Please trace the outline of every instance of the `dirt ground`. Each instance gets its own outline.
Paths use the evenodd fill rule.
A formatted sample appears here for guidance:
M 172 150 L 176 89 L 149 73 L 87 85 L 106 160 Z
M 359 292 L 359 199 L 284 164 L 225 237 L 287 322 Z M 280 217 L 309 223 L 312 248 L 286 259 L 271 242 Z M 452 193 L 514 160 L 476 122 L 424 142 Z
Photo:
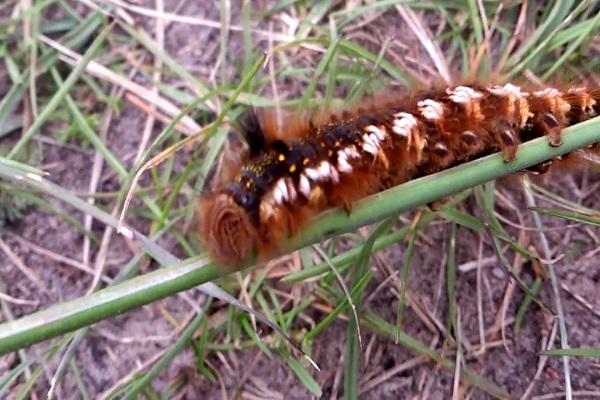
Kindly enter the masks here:
M 473 355 L 480 342 L 476 296 L 476 270 L 470 267 L 478 258 L 480 237 L 459 226 L 457 237 L 457 298 L 464 344 L 469 355 L 467 367 L 507 390 L 515 398 L 520 397 L 534 379 L 540 360 L 538 354 L 555 323 L 536 306 L 532 306 L 519 337 L 512 337 L 513 319 L 524 296 L 517 288 L 508 305 L 504 343 L 499 329 L 487 339 L 487 349 L 480 355 Z M 4 251 L 0 251 L 0 276 L 10 297 L 32 300 L 31 304 L 10 306 L 16 318 L 62 301 L 84 296 L 92 281 L 92 276 L 37 250 L 34 245 L 74 260 L 81 260 L 83 235 L 65 221 L 38 207 L 29 207 L 22 218 L 10 224 L 2 233 L 2 241 L 38 278 L 38 283 L 26 278 Z M 179 321 L 189 319 L 194 310 L 180 296 L 173 296 L 94 325 L 77 351 L 76 357 L 81 376 L 93 398 L 99 397 L 129 373 L 157 355 L 174 340 L 173 327 L 167 314 Z M 599 230 L 544 216 L 543 221 L 554 258 L 567 322 L 569 343 L 573 347 L 600 347 L 600 273 Z M 265 398 L 305 399 L 311 396 L 280 357 L 268 358 L 256 348 L 209 354 L 209 363 L 220 372 L 223 388 L 195 372 L 192 351 L 188 348 L 182 352 L 154 383 L 156 389 L 180 376 L 188 378 L 178 398 Z M 440 399 L 451 398 L 455 377 L 429 361 L 423 361 L 403 347 L 364 330 L 360 383 L 369 386 L 360 399 Z M 406 333 L 440 351 L 444 346 L 440 330 L 428 327 L 414 309 L 425 310 L 445 328 L 447 318 L 447 301 L 444 270 L 448 240 L 449 223 L 436 222 L 427 228 L 417 242 L 409 289 L 409 308 L 404 325 Z M 175 22 L 167 28 L 165 46 L 171 56 L 195 75 L 204 78 L 211 74 L 218 47 L 218 30 Z M 40 166 L 50 174 L 49 179 L 73 192 L 88 192 L 94 152 L 55 144 L 39 143 Z M 314 341 L 314 358 L 322 370 L 312 375 L 321 384 L 325 398 L 341 398 L 343 389 L 342 373 L 346 326 L 345 321 L 338 320 Z M 381 252 L 371 262 L 375 277 L 366 294 L 375 293 L 364 306 L 393 323 L 396 319 L 397 289 L 392 285 L 377 287 L 402 266 L 406 243 L 399 243 Z M 129 168 L 138 146 L 147 114 L 127 101 L 122 101 L 122 111 L 112 118 L 106 142 L 111 151 Z M 600 209 L 600 175 L 596 169 L 569 173 L 554 173 L 544 177 L 544 186 L 586 207 Z M 487 237 L 483 247 L 482 287 L 484 326 L 489 330 L 493 327 L 510 279 L 496 258 Z M 588 358 L 570 358 L 573 390 L 591 392 L 578 398 L 600 397 L 600 361 Z M 525 226 L 533 226 L 531 216 L 523 206 L 525 199 L 514 181 L 499 183 L 498 213 L 511 221 L 517 221 L 517 213 L 509 206 L 516 205 Z M 560 359 L 551 358 L 544 365 L 535 381 L 532 395 L 559 394 L 564 390 L 563 367 Z M 121 237 L 114 235 L 109 248 L 106 274 L 113 277 L 134 253 Z M 219 21 L 218 3 L 186 1 L 177 14 Z M 77 385 L 73 371 L 69 370 L 59 387 L 58 398 L 72 399 Z M 393 34 L 399 34 L 398 14 L 391 12 L 377 18 L 371 30 L 381 32 L 383 26 L 394 26 Z M 119 188 L 119 179 L 105 166 L 97 191 L 113 191 Z M 541 253 L 538 233 L 504 225 L 514 237 L 520 236 Z M 35 391 L 43 399 L 56 366 L 54 361 L 48 363 Z M 19 362 L 15 353 L 0 358 L 0 373 L 4 373 Z M 543 286 L 541 298 L 545 304 L 554 305 L 551 286 L 548 280 Z M 234 31 L 230 38 L 230 53 L 240 52 L 242 36 Z M 76 220 L 83 221 L 83 214 L 47 197 L 52 205 L 67 210 Z M 310 292 L 310 283 L 296 288 L 274 282 L 278 289 L 303 293 Z M 41 135 L 53 138 L 61 127 L 49 123 L 41 129 Z M 35 357 L 48 347 L 48 342 L 25 349 L 28 356 Z M 482 208 L 471 199 L 464 203 L 464 209 L 477 216 Z M 153 28 L 152 19 L 137 16 L 136 20 L 151 33 Z M 204 297 L 196 289 L 186 292 L 195 301 L 202 304 Z M 470 399 L 487 399 L 487 395 L 477 389 L 468 393 Z M 302 86 L 293 81 L 280 95 L 299 90 Z M 322 312 L 313 309 L 308 315 L 317 322 L 325 316 Z M 531 266 L 524 264 L 524 280 L 532 282 Z M 15 142 L 17 133 L 0 140 L 0 146 Z M 95 222 L 93 228 L 98 237 L 102 236 L 104 225 Z M 144 232 L 148 227 L 132 218 L 128 221 Z M 316 64 L 322 55 L 313 53 L 312 66 Z M 240 16 L 234 13 L 231 20 L 238 25 Z M 373 379 L 390 372 L 378 384 Z M 224 306 L 216 305 L 211 310 L 222 312 Z M 153 2 L 143 1 L 141 5 L 153 8 Z M 402 364 L 409 361 L 415 363 L 402 370 Z M 448 347 L 448 357 L 452 359 L 455 353 Z M 541 199 L 540 206 L 554 206 Z M 171 240 L 173 253 L 179 251 Z M 167 11 L 174 7 L 167 1 Z M 560 346 L 557 334 L 554 345 Z

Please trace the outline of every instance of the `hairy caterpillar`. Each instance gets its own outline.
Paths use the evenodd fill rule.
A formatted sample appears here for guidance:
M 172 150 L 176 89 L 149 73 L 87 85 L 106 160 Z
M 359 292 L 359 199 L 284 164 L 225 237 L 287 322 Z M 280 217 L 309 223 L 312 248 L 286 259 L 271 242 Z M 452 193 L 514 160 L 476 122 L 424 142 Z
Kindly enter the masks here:
M 254 255 L 263 260 L 277 251 L 278 244 L 316 214 L 330 207 L 343 206 L 349 211 L 353 201 L 417 177 L 433 173 L 469 160 L 501 150 L 507 163 L 515 159 L 517 146 L 522 142 L 546 135 L 551 146 L 561 145 L 561 129 L 600 114 L 600 87 L 572 87 L 564 91 L 554 88 L 530 91 L 510 83 L 502 86 L 477 84 L 438 88 L 410 93 L 403 97 L 390 96 L 377 104 L 321 122 L 310 121 L 295 127 L 288 125 L 292 135 L 282 134 L 255 114 L 249 114 L 242 123 L 250 150 L 249 159 L 232 181 L 222 184 L 199 201 L 199 233 L 204 246 L 214 260 L 223 265 L 234 267 Z

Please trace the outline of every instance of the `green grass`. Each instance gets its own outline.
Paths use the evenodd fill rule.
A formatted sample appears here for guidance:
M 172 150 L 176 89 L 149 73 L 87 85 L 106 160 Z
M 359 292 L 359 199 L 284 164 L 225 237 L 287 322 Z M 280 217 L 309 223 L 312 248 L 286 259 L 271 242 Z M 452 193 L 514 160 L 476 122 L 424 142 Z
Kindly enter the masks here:
M 180 352 L 195 354 L 195 370 L 217 387 L 222 374 L 211 361 L 216 352 L 254 348 L 268 359 L 278 358 L 312 395 L 321 396 L 320 376 L 292 345 L 297 342 L 309 356 L 324 345 L 319 336 L 330 328 L 346 334 L 341 392 L 347 398 L 360 398 L 367 334 L 384 343 L 390 341 L 430 361 L 427 368 L 455 372 L 456 351 L 461 356 L 460 382 L 499 398 L 512 396 L 511 388 L 503 388 L 473 370 L 465 361 L 463 316 L 458 308 L 457 240 L 466 233 L 485 235 L 524 295 L 515 317 L 515 336 L 531 314 L 540 312 L 540 307 L 557 311 L 563 349 L 540 354 L 562 356 L 564 387 L 570 397 L 569 356 L 598 357 L 598 349 L 568 349 L 567 327 L 557 278 L 550 264 L 550 287 L 555 288 L 552 303 L 546 304 L 539 299 L 541 277 L 529 283 L 527 275 L 511 267 L 516 254 L 533 262 L 553 259 L 552 254 L 534 254 L 496 218 L 496 187 L 490 184 L 473 192 L 471 188 L 600 140 L 599 118 L 568 129 L 562 147 L 551 148 L 543 138 L 521 145 L 516 162 L 506 164 L 498 154 L 396 187 L 356 203 L 350 216 L 340 209 L 325 213 L 285 245 L 288 251 L 300 250 L 294 263 L 302 267 L 276 282 L 267 270 L 254 270 L 251 281 L 244 279 L 249 270 L 235 274 L 217 267 L 203 257 L 188 223 L 193 219 L 195 201 L 227 143 L 228 124 L 247 106 L 309 107 L 350 103 L 388 87 L 395 91 L 415 83 L 439 81 L 443 73 L 434 66 L 449 66 L 456 77 L 535 77 L 545 81 L 598 72 L 598 62 L 586 54 L 591 42 L 598 46 L 600 15 L 594 1 L 529 2 L 522 25 L 517 25 L 522 2 L 506 4 L 496 19 L 497 3 L 472 1 L 447 2 L 377 1 L 350 10 L 332 1 L 278 1 L 268 10 L 253 9 L 253 2 L 244 2 L 239 22 L 230 1 L 220 0 L 213 76 L 189 72 L 154 34 L 119 17 L 110 23 L 100 12 L 70 8 L 64 0 L 36 2 L 34 7 L 0 20 L 0 73 L 5 72 L 9 88 L 0 101 L 0 239 L 4 237 L 3 222 L 17 223 L 22 211 L 44 208 L 83 234 L 92 250 L 91 266 L 100 274 L 79 297 L 12 320 L 13 303 L 0 299 L 6 322 L 0 324 L 0 354 L 18 350 L 19 363 L 0 377 L 0 395 L 13 391 L 19 381 L 18 398 L 27 398 L 46 387 L 42 373 L 52 360 L 55 391 L 68 374 L 73 377 L 81 398 L 96 398 L 81 372 L 85 367 L 76 353 L 94 323 L 176 294 L 185 299 L 185 290 L 196 287 L 205 295 L 231 305 L 223 318 L 218 318 L 214 301 L 203 302 L 186 322 L 167 315 L 164 320 L 181 329 L 151 366 L 122 377 L 105 395 L 109 398 L 169 398 L 190 383 L 184 374 L 160 387 L 153 385 Z M 444 344 L 433 347 L 410 334 L 408 292 L 413 273 L 420 240 L 427 241 L 429 226 L 450 225 L 445 245 L 446 295 L 449 306 Z M 153 103 L 156 111 L 171 118 L 168 124 L 153 123 L 162 130 L 135 162 L 120 159 L 113 143 L 106 139 L 106 121 L 115 122 L 126 99 L 118 88 L 129 83 L 134 69 L 145 88 L 154 83 L 162 102 Z M 69 142 L 98 157 L 90 174 L 113 174 L 120 183 L 118 192 L 102 192 L 97 185 L 83 196 L 56 184 L 42 173 L 45 135 L 53 131 L 60 138 L 57 121 Z M 388 320 L 370 309 L 370 290 L 379 284 L 371 268 L 373 259 L 391 245 L 406 249 L 398 274 L 389 284 L 398 294 L 397 320 Z M 362 36 L 353 34 L 366 13 L 374 18 L 366 28 L 382 25 L 382 13 L 406 24 L 395 7 L 406 6 L 424 27 L 429 20 L 444 21 L 446 27 L 422 42 L 375 35 L 368 28 Z M 142 251 L 125 263 L 110 284 L 102 282 L 106 261 L 102 256 L 119 225 L 118 214 L 133 199 L 122 220 L 146 227 L 144 233 L 132 230 L 132 240 Z M 531 183 L 523 185 L 524 195 L 542 194 L 566 209 L 541 207 L 531 203 L 521 211 L 533 213 L 537 224 L 540 214 L 598 227 L 598 213 Z M 255 44 L 269 30 L 268 19 L 283 11 L 300 23 L 290 37 L 275 23 L 272 30 L 284 36 L 273 41 L 268 64 L 263 69 L 268 40 Z M 415 224 L 397 222 L 399 214 L 453 194 L 438 211 L 421 207 Z M 73 67 L 41 35 L 47 35 L 82 56 Z M 185 257 L 179 258 L 157 243 L 160 236 L 172 237 Z M 102 223 L 102 234 L 67 211 L 74 208 Z M 90 61 L 99 59 L 113 76 L 89 72 Z M 161 266 L 153 272 L 140 273 L 140 267 L 148 255 Z M 465 205 L 473 196 L 479 201 L 483 220 Z M 282 293 L 292 292 L 291 285 L 302 288 L 303 298 L 292 301 Z M 441 59 L 422 49 L 431 43 L 445 50 Z M 44 342 L 43 356 L 32 357 L 31 344 Z M 373 223 L 380 223 L 363 236 L 355 233 L 357 228 Z M 280 331 L 256 332 L 256 320 Z M 60 9 L 53 21 L 45 21 L 49 6 Z M 9 1 L 0 10 L 12 10 L 22 2 Z M 243 290 L 242 303 L 228 294 Z M 183 136 L 203 125 L 202 135 Z M 344 331 L 333 323 L 341 319 L 348 322 Z M 123 54 L 142 62 L 138 69 Z M 399 49 L 410 49 L 406 57 L 397 56 Z M 326 305 L 329 311 L 323 315 L 314 311 Z M 95 99 L 92 108 L 86 102 L 86 95 Z M 311 245 L 330 239 L 315 250 Z M 304 321 L 317 317 L 312 327 Z M 249 314 L 246 301 L 256 310 Z M 531 32 L 514 31 L 526 26 Z M 338 251 L 341 242 L 349 249 Z M 127 51 L 113 51 L 120 45 Z

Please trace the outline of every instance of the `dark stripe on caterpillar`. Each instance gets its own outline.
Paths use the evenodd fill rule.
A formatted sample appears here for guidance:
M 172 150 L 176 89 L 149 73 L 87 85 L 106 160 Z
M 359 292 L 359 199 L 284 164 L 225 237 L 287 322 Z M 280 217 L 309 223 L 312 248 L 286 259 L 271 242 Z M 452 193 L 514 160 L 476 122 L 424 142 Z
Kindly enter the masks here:
M 265 131 L 263 120 L 259 115 L 249 116 L 251 123 L 240 124 L 246 128 L 251 156 L 232 182 L 227 182 L 199 201 L 199 235 L 209 254 L 220 264 L 234 267 L 254 255 L 264 260 L 276 253 L 282 240 L 293 234 L 314 215 L 329 207 L 342 206 L 349 210 L 353 201 L 414 178 L 429 174 L 501 150 L 507 163 L 515 159 L 517 147 L 521 142 L 548 135 L 550 145 L 557 146 L 561 143 L 560 133 L 563 128 L 600 114 L 600 87 L 575 87 L 562 92 L 554 88 L 535 91 L 528 91 L 512 84 L 500 85 L 464 85 L 412 93 L 404 98 L 387 98 L 385 102 L 354 113 L 344 112 L 341 117 L 320 123 L 309 122 L 289 136 Z

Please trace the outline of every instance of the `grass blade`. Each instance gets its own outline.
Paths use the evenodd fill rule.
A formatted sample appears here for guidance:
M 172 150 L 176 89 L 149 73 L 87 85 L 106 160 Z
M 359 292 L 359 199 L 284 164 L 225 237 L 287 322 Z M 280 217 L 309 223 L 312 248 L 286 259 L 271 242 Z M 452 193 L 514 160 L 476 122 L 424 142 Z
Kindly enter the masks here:
M 600 348 L 571 348 L 569 349 L 562 349 L 548 350 L 540 352 L 540 355 L 555 356 L 564 356 L 587 357 L 593 357 L 600 358 Z
M 81 61 L 71 72 L 63 84 L 52 97 L 44 109 L 40 113 L 28 129 L 10 151 L 7 156 L 9 159 L 14 157 L 47 120 L 62 101 L 66 94 L 68 93 L 84 71 L 86 66 L 91 60 L 112 29 L 113 24 L 105 27 L 95 39 L 85 52 Z
M 597 218 L 590 216 L 583 215 L 579 213 L 567 211 L 548 208 L 542 207 L 529 207 L 529 209 L 538 213 L 552 216 L 576 222 L 579 222 L 587 224 L 598 227 L 600 227 L 600 218 Z

